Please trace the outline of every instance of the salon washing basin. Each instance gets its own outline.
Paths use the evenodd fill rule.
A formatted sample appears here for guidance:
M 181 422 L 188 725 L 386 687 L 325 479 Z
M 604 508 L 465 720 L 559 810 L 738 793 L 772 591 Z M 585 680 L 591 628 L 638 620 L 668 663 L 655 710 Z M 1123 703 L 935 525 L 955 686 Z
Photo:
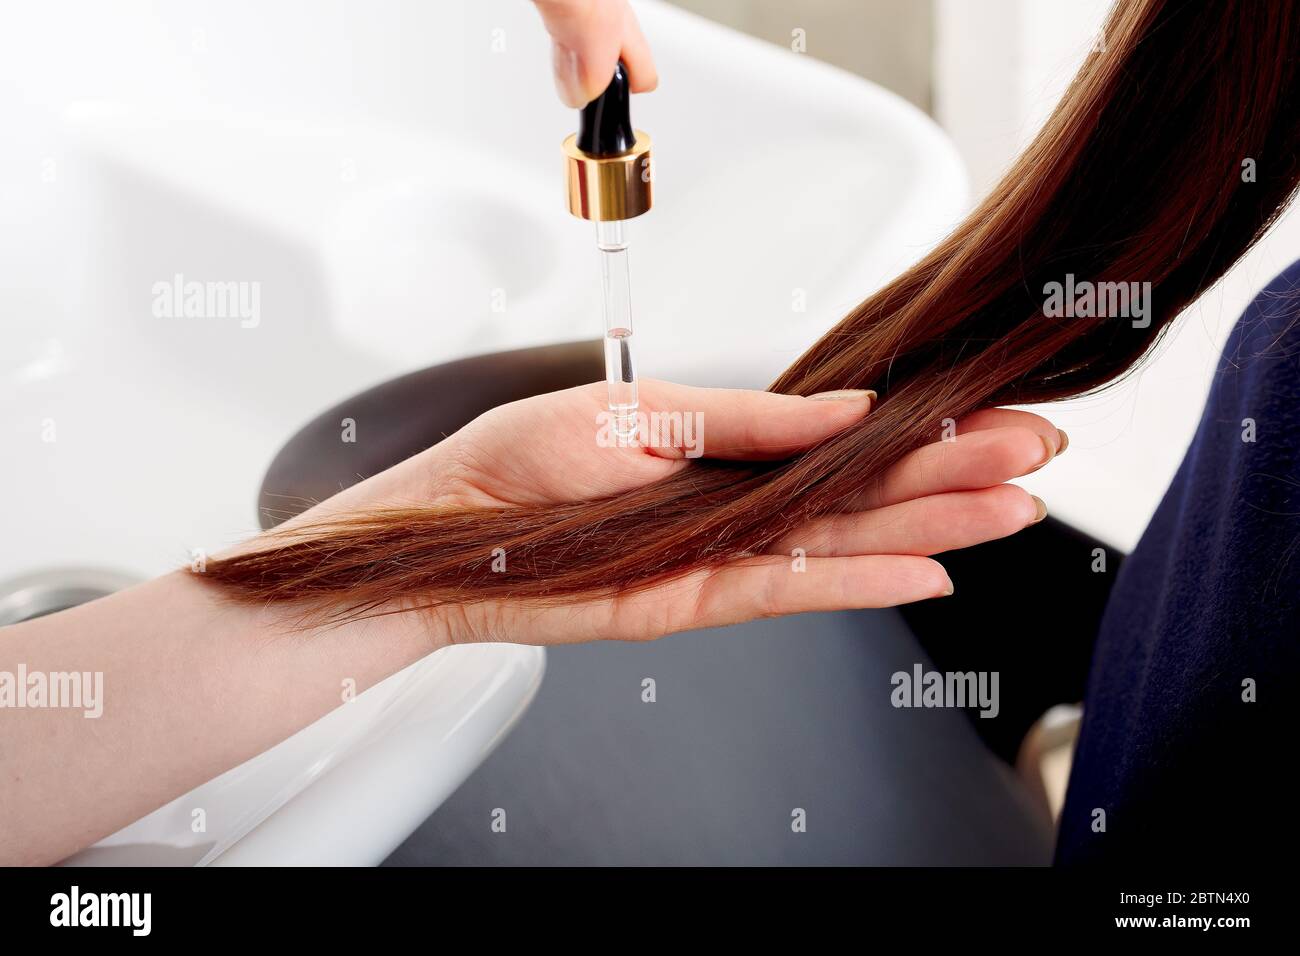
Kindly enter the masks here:
M 530 6 L 515 0 L 342 2 L 319 8 L 245 1 L 113 4 L 60 0 L 13 10 L 0 37 L 0 114 L 8 145 L 0 159 L 1 254 L 7 271 L 0 289 L 0 436 L 4 542 L 0 580 L 85 566 L 143 579 L 253 533 L 262 473 L 297 428 L 344 397 L 419 368 L 488 352 L 592 338 L 599 334 L 592 230 L 565 212 L 558 145 L 575 123 L 550 90 L 548 44 Z M 918 258 L 962 214 L 967 180 L 952 145 L 925 116 L 884 90 L 789 50 L 760 43 L 658 2 L 636 5 L 664 77 L 660 91 L 636 99 L 633 119 L 655 138 L 656 208 L 630 229 L 639 357 L 643 375 L 718 385 L 763 385 L 860 297 Z M 542 676 L 543 652 L 521 645 L 439 651 L 285 741 L 73 858 L 84 863 L 378 863 L 473 770 L 525 709 Z M 193 809 L 205 809 L 206 832 L 193 833 Z M 357 422 L 357 446 L 365 448 L 370 423 Z

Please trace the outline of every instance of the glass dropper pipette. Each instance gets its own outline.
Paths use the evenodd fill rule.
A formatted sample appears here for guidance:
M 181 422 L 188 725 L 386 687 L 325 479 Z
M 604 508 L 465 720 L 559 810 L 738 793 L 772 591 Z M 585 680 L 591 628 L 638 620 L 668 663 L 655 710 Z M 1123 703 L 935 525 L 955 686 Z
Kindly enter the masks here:
M 604 323 L 604 348 L 609 411 L 612 418 L 614 436 L 619 444 L 629 444 L 637 438 L 639 397 L 632 341 L 633 330 L 627 244 L 627 221 L 648 212 L 653 202 L 650 160 L 650 136 L 632 127 L 630 116 L 630 84 L 624 64 L 620 60 L 607 90 L 580 111 L 580 131 L 564 140 L 569 211 L 574 215 L 595 222 L 597 246 L 601 259 L 602 303 Z
M 609 412 L 613 415 L 614 433 L 620 444 L 631 444 L 637 437 L 639 396 L 632 346 L 633 331 L 627 242 L 624 222 L 620 220 L 596 222 L 597 246 L 601 253 L 603 308 L 605 327 L 604 350 Z

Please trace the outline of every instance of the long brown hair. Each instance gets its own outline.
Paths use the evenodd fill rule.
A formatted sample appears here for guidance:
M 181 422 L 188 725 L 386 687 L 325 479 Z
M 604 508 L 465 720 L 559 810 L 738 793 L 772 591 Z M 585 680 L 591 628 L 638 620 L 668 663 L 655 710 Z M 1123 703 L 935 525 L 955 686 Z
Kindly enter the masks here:
M 333 616 L 363 615 L 402 600 L 431 604 L 463 598 L 557 599 L 653 584 L 695 569 L 764 550 L 810 518 L 836 511 L 901 455 L 935 438 L 941 422 L 991 405 L 1042 402 L 1078 395 L 1111 383 L 1135 365 L 1174 318 L 1240 258 L 1283 208 L 1300 180 L 1300 19 L 1295 2 L 1121 0 L 1110 15 L 1102 38 L 1045 127 L 987 199 L 926 259 L 856 308 L 770 386 L 795 395 L 847 388 L 875 388 L 881 399 L 867 419 L 792 460 L 761 465 L 702 462 L 665 481 L 601 500 L 498 510 L 393 509 L 329 519 L 262 542 L 253 552 L 209 563 L 204 577 L 237 598 L 256 601 L 314 599 Z M 1069 277 L 1076 283 L 1149 283 L 1149 323 L 1116 316 L 1058 315 L 1044 308 L 1045 288 Z M 510 554 L 506 572 L 492 572 L 492 549 Z

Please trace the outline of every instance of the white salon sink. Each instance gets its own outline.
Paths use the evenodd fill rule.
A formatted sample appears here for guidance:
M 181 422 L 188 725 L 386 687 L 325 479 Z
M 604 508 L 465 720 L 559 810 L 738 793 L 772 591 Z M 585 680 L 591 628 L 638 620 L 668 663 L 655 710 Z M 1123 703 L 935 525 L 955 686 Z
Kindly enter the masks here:
M 21 5 L 0 34 L 1 209 L 0 360 L 0 491 L 4 536 L 0 578 L 84 565 L 149 577 L 254 532 L 256 491 L 267 463 L 297 427 L 342 397 L 411 369 L 484 351 L 599 336 L 592 233 L 564 211 L 559 144 L 576 119 L 552 94 L 547 41 L 527 2 L 346 1 L 312 6 L 251 0 L 99 3 L 88 0 Z M 754 41 L 656 2 L 637 5 L 660 65 L 662 89 L 634 101 L 634 121 L 655 137 L 656 208 L 632 226 L 634 303 L 643 374 L 699 383 L 762 386 L 866 293 L 919 257 L 964 212 L 968 189 L 955 149 L 927 118 L 889 93 L 791 51 Z M 523 711 L 542 677 L 543 653 L 521 645 L 447 649 L 409 668 L 265 753 L 166 806 L 77 858 L 77 862 L 377 863 L 462 782 Z M 260 313 L 254 325 L 236 317 L 158 318 L 152 308 L 156 283 L 186 280 L 260 283 Z M 192 834 L 190 807 L 206 808 L 208 831 Z

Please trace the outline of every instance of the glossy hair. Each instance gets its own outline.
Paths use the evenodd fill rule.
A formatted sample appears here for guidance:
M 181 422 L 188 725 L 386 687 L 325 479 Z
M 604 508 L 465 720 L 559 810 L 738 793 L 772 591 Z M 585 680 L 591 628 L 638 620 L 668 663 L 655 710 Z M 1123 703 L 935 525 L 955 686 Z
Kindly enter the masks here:
M 1300 16 L 1294 2 L 1121 0 L 1111 13 L 1102 37 L 1047 124 L 987 199 L 925 259 L 860 305 L 815 344 L 770 387 L 797 395 L 844 388 L 875 388 L 881 399 L 865 420 L 791 460 L 755 465 L 701 461 L 671 479 L 601 500 L 501 510 L 392 509 L 325 520 L 266 538 L 255 552 L 209 563 L 204 578 L 240 600 L 309 600 L 338 618 L 373 613 L 396 602 L 425 606 L 464 598 L 560 599 L 644 586 L 767 548 L 809 519 L 835 511 L 902 455 L 936 438 L 941 424 L 987 406 L 1051 401 L 1096 390 L 1130 371 L 1174 318 L 1239 260 L 1286 204 L 1300 179 Z M 1149 327 L 1136 327 L 1128 317 L 1051 317 L 1044 308 L 1047 283 L 1067 281 L 1150 283 Z M 491 571 L 493 548 L 507 550 L 508 571 Z

